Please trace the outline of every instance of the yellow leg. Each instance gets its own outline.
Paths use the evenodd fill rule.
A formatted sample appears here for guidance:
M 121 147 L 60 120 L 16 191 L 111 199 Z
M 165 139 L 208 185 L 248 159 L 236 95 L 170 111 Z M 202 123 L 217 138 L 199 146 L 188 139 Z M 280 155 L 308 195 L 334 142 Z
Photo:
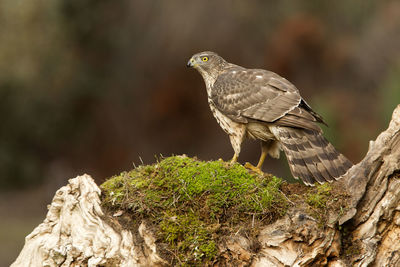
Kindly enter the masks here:
M 259 169 L 261 169 L 262 166 L 265 159 L 267 155 L 267 151 L 266 151 L 263 149 L 258 163 L 256 167 Z
M 263 142 L 262 143 L 262 152 L 258 162 L 257 166 L 253 166 L 251 163 L 247 162 L 245 163 L 244 167 L 249 169 L 259 174 L 263 174 L 261 168 L 266 157 L 268 153 L 268 147 L 267 143 Z
M 239 156 L 235 153 L 233 157 L 230 162 L 231 166 L 232 165 L 237 162 L 238 157 Z

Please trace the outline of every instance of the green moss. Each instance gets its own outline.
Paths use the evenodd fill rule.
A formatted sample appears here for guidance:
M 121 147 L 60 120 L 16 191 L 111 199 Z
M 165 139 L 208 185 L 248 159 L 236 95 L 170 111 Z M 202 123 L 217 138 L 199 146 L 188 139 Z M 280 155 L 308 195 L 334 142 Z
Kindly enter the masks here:
M 254 175 L 239 164 L 229 165 L 222 161 L 214 161 L 204 162 L 184 156 L 174 156 L 163 159 L 156 164 L 140 167 L 111 178 L 101 185 L 103 192 L 103 203 L 108 207 L 114 209 L 122 209 L 132 213 L 134 217 L 148 220 L 160 230 L 160 237 L 170 247 L 169 251 L 175 251 L 176 263 L 196 265 L 206 260 L 211 260 L 216 257 L 218 239 L 216 233 L 222 228 L 229 232 L 233 230 L 235 224 L 242 223 L 241 228 L 247 229 L 251 227 L 253 219 L 257 221 L 273 220 L 285 213 L 287 206 L 287 202 L 280 190 L 282 182 L 279 178 L 268 176 L 261 177 Z
M 331 194 L 332 186 L 328 183 L 323 183 L 325 184 L 314 186 L 316 187 L 312 191 L 307 194 L 306 202 L 311 206 L 318 209 L 325 208 Z
M 186 213 L 188 214 L 176 215 L 171 215 L 165 216 L 159 225 L 162 233 L 162 237 L 171 245 L 172 249 L 180 251 L 190 251 L 190 254 L 179 254 L 181 262 L 199 261 L 203 258 L 211 259 L 217 254 L 217 248 L 215 242 L 211 236 L 211 230 L 207 228 L 206 224 L 200 220 L 198 216 L 191 212 Z

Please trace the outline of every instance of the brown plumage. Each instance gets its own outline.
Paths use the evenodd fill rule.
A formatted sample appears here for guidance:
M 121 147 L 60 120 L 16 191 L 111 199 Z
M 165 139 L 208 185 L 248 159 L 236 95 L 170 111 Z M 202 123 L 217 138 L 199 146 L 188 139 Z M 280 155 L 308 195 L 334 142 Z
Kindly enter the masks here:
M 336 150 L 323 136 L 318 123 L 324 123 L 323 118 L 314 112 L 311 108 L 302 98 L 297 88 L 287 80 L 272 72 L 260 69 L 248 69 L 229 63 L 213 52 L 202 52 L 192 56 L 188 63 L 188 67 L 194 67 L 199 71 L 205 81 L 209 104 L 213 114 L 224 131 L 228 134 L 235 153 L 231 162 L 236 162 L 239 155 L 243 139 L 247 137 L 261 140 L 262 153 L 257 167 L 247 164 L 252 169 L 259 172 L 265 158 L 267 154 L 278 159 L 281 150 L 285 151 L 292 174 L 295 178 L 299 178 L 306 184 L 310 185 L 316 182 L 322 183 L 326 181 L 332 181 L 341 177 L 352 165 L 350 161 Z

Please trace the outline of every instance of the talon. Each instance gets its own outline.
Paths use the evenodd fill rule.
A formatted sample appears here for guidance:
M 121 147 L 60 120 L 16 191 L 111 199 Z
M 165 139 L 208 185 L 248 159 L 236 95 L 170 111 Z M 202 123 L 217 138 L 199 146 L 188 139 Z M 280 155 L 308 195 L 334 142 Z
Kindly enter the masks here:
M 264 174 L 262 170 L 261 169 L 261 168 L 255 166 L 248 162 L 247 161 L 244 165 L 244 167 L 258 174 L 262 175 Z

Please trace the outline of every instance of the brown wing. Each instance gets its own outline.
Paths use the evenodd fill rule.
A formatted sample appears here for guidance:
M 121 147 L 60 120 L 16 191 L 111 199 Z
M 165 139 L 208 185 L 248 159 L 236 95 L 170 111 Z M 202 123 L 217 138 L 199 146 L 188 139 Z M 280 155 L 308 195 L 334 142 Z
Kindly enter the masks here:
M 212 88 L 211 100 L 217 108 L 227 116 L 235 121 L 244 123 L 250 120 L 255 120 L 265 122 L 274 122 L 278 125 L 303 128 L 320 131 L 319 125 L 315 124 L 316 121 L 323 122 L 319 115 L 315 116 L 313 111 L 301 97 L 296 87 L 287 80 L 272 72 L 258 69 L 247 69 L 237 66 L 229 68 L 219 76 Z
M 318 117 L 301 107 L 301 103 L 300 106 L 295 108 L 287 113 L 287 114 L 274 122 L 276 126 L 283 126 L 313 130 L 318 132 L 322 132 L 321 128 L 314 122 L 320 122 L 325 123 L 321 120 L 319 120 L 319 114 Z

